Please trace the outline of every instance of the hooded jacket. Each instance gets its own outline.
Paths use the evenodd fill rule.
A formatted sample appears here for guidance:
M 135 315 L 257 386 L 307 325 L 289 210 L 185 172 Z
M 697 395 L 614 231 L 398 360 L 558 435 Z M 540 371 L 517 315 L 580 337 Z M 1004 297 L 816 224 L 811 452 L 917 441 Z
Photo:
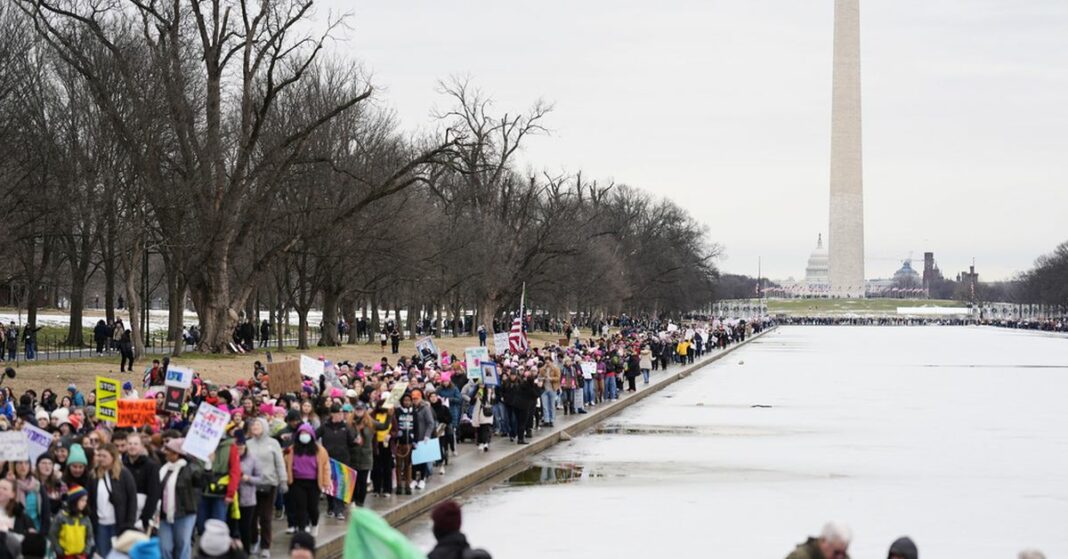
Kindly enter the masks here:
M 304 423 L 299 426 L 296 434 L 305 433 L 311 434 L 312 442 L 316 448 L 317 476 L 317 481 L 320 488 L 328 492 L 331 490 L 329 456 L 327 452 L 318 442 L 315 436 L 315 431 L 310 424 Z M 292 486 L 294 479 L 293 464 L 295 449 L 292 449 L 286 453 L 285 459 L 287 475 L 287 483 Z
M 430 438 L 433 436 L 437 422 L 430 404 L 425 400 L 420 400 L 419 404 L 415 405 L 415 418 L 414 441 L 419 442 Z
M 287 476 L 286 463 L 279 442 L 268 434 L 268 422 L 262 418 L 257 418 L 253 421 L 262 424 L 263 432 L 257 437 L 249 437 L 246 442 L 247 452 L 254 456 L 261 469 L 262 478 L 260 484 L 260 488 L 270 488 L 279 487 L 285 491 L 287 483 Z

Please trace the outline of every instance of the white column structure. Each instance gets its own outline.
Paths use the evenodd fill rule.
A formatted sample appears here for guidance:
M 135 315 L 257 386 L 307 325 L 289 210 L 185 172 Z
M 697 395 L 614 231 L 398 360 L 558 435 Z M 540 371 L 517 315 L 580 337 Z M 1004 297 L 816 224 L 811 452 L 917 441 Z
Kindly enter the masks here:
M 860 13 L 859 0 L 835 0 L 831 161 L 828 253 L 831 296 L 837 297 L 861 298 L 865 296 L 862 158 L 860 32 Z

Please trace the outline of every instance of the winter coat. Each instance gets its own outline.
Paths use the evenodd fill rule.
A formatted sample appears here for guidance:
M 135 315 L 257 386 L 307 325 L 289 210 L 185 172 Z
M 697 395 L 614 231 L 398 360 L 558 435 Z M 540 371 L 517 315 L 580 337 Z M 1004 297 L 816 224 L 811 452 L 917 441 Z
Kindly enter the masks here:
M 828 559 L 823 554 L 819 547 L 817 538 L 809 538 L 805 543 L 798 545 L 796 549 L 789 555 L 788 554 L 787 559 Z
M 642 369 L 652 369 L 652 351 L 648 348 L 643 348 L 640 353 L 639 368 Z
M 87 514 L 74 516 L 69 511 L 61 511 L 54 518 L 50 529 L 47 533 L 47 537 L 52 549 L 59 555 L 84 555 L 93 548 L 95 543 L 93 525 Z
M 427 401 L 423 400 L 415 409 L 415 418 L 414 441 L 419 442 L 433 437 L 437 421 L 436 420 L 431 406 Z
M 146 455 L 136 457 L 132 460 L 126 455 L 123 459 L 124 466 L 133 474 L 138 495 L 144 495 L 144 504 L 138 517 L 142 522 L 144 526 L 149 526 L 156 513 L 160 499 L 161 490 L 159 482 L 159 473 L 160 465 L 155 458 Z
M 328 420 L 320 426 L 316 433 L 321 445 L 326 449 L 330 458 L 337 460 L 346 465 L 351 465 L 350 447 L 354 446 L 355 440 L 355 435 L 351 428 L 343 421 L 335 423 L 331 420 Z
M 493 417 L 492 413 L 487 417 L 483 410 L 486 405 L 483 399 L 491 400 L 489 389 L 484 392 L 480 390 L 475 395 L 472 401 L 471 408 L 471 422 L 473 427 L 477 428 L 482 425 L 493 425 Z M 485 398 L 481 395 L 485 394 Z
M 560 388 L 561 382 L 561 371 L 554 365 L 550 364 L 545 365 L 539 372 L 539 376 L 543 381 L 543 386 L 545 390 L 555 391 Z
M 284 457 L 279 442 L 267 434 L 269 430 L 266 420 L 262 418 L 257 418 L 253 421 L 261 423 L 263 427 L 263 433 L 258 437 L 251 437 L 247 439 L 246 444 L 248 453 L 254 456 L 260 466 L 262 478 L 260 485 L 264 488 L 284 487 L 287 482 L 287 476 Z
M 370 426 L 365 425 L 361 422 L 356 423 L 356 437 L 353 445 L 350 451 L 352 462 L 351 467 L 357 470 L 371 470 L 373 466 L 374 443 L 375 441 L 376 427 L 373 422 Z
M 242 478 L 239 485 L 238 498 L 239 507 L 250 507 L 256 505 L 256 493 L 257 489 L 263 482 L 263 477 L 262 473 L 265 468 L 260 465 L 256 457 L 246 448 L 246 452 L 241 458 Z
M 203 490 L 208 482 L 210 475 L 197 460 L 187 462 L 178 470 L 175 488 L 175 512 L 174 516 L 176 520 L 185 516 L 197 513 Z M 168 468 L 166 463 L 160 468 L 160 475 L 161 497 L 164 489 L 163 479 Z M 166 520 L 161 499 L 160 512 L 162 522 Z M 182 459 L 177 464 L 186 460 Z
M 427 559 L 464 559 L 464 552 L 471 548 L 467 541 L 465 536 L 460 532 L 452 532 L 441 537 L 437 542 L 433 550 L 428 554 Z
M 232 438 L 225 438 L 219 444 L 215 452 L 215 457 L 211 469 L 211 482 L 217 482 L 226 477 L 227 481 L 224 494 L 225 498 L 232 500 L 236 496 L 240 483 L 241 476 L 240 459 L 237 448 Z
M 523 409 L 530 411 L 534 409 L 536 403 L 542 392 L 540 388 L 535 385 L 533 379 L 523 379 L 514 385 L 513 400 L 513 406 L 518 409 Z
M 116 533 L 120 534 L 125 530 L 133 528 L 137 518 L 137 489 L 133 474 L 123 466 L 118 479 L 112 479 L 109 473 L 105 483 L 110 487 L 110 494 L 109 501 L 115 509 L 115 521 Z M 99 524 L 98 513 L 96 504 L 100 478 L 93 478 L 90 482 L 88 487 L 90 516 L 94 526 Z
M 315 438 L 315 431 L 310 425 L 305 423 L 298 427 L 298 433 L 308 433 L 312 435 L 312 443 L 316 448 L 317 474 L 317 481 L 321 490 L 328 493 L 331 491 L 330 470 L 330 458 L 326 450 L 319 444 Z M 294 450 L 291 449 L 285 456 L 287 476 L 287 484 L 291 486 L 294 480 L 293 466 Z

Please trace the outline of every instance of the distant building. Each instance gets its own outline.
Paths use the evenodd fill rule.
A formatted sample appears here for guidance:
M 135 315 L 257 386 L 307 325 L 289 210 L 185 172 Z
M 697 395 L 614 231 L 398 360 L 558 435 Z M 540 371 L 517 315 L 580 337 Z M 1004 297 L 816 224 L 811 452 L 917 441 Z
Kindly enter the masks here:
M 830 288 L 829 269 L 829 258 L 828 251 L 824 246 L 822 240 L 822 233 L 818 237 L 817 246 L 810 256 L 806 267 L 805 284 L 810 292 L 821 292 L 826 291 Z
M 979 274 L 975 270 L 974 264 L 970 266 L 968 271 L 958 274 L 957 280 L 968 295 L 970 299 L 974 300 L 979 286 Z
M 944 279 L 942 274 L 935 261 L 933 252 L 924 252 L 924 265 L 922 277 L 922 288 L 929 293 L 934 284 Z
M 920 274 L 913 269 L 911 263 L 911 259 L 903 261 L 901 268 L 895 272 L 892 279 L 896 287 L 915 287 L 920 285 Z

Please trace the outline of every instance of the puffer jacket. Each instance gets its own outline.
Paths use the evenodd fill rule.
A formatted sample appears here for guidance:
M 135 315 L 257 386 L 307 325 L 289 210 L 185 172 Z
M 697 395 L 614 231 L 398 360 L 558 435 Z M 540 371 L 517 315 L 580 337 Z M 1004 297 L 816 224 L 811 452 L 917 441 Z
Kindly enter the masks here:
M 316 433 L 321 445 L 326 449 L 329 457 L 342 463 L 347 465 L 351 465 L 350 447 L 354 446 L 355 440 L 355 435 L 352 429 L 343 421 L 335 423 L 331 420 L 327 420 L 319 428 Z

